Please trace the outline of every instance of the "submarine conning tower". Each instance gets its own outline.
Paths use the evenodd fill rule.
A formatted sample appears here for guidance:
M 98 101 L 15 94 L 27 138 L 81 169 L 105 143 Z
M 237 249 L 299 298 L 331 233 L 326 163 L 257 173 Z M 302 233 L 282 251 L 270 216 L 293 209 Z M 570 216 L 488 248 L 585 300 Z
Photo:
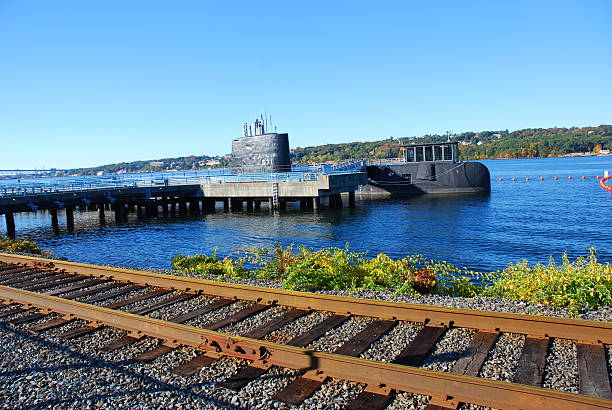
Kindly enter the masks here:
M 268 128 L 272 129 L 271 120 L 266 116 L 262 115 L 251 124 L 253 125 L 243 124 L 243 137 L 232 140 L 232 153 L 231 168 L 234 173 L 256 173 L 279 172 L 287 172 L 291 171 L 291 163 L 289 149 L 288 133 L 277 133 L 275 127 L 275 132 L 267 132 Z

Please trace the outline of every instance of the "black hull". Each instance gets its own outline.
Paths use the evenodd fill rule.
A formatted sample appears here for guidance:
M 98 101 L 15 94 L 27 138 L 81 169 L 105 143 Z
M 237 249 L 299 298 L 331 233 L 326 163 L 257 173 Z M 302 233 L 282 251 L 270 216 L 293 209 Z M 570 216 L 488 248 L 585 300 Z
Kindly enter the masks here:
M 359 192 L 363 194 L 380 194 L 398 196 L 406 196 L 424 194 L 473 193 L 490 192 L 490 176 L 488 168 L 479 162 L 464 162 L 458 163 L 447 161 L 431 162 L 406 163 L 387 165 L 372 165 L 367 167 L 368 185 L 361 186 Z

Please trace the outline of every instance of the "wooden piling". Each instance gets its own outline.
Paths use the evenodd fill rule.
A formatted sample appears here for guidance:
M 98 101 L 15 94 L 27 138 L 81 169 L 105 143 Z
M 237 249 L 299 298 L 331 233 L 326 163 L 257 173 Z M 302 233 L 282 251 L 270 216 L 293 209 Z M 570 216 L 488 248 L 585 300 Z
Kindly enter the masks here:
M 56 209 L 50 209 L 51 218 L 52 226 L 54 233 L 59 233 L 58 214 L 58 210 Z
M 122 219 L 122 212 L 121 207 L 122 209 L 123 204 L 117 201 L 112 205 L 114 205 L 115 219 L 116 222 L 120 222 Z
M 350 191 L 348 192 L 349 206 L 350 208 L 354 208 L 355 206 L 355 191 Z
M 99 222 L 102 226 L 103 225 L 106 223 L 105 216 L 105 204 L 99 204 L 98 207 L 99 218 Z
M 73 232 L 74 230 L 74 208 L 70 206 L 66 207 L 67 231 L 69 232 Z
M 15 227 L 14 214 L 12 213 L 6 213 L 5 216 L 6 225 L 7 229 L 7 236 L 10 238 L 15 238 Z

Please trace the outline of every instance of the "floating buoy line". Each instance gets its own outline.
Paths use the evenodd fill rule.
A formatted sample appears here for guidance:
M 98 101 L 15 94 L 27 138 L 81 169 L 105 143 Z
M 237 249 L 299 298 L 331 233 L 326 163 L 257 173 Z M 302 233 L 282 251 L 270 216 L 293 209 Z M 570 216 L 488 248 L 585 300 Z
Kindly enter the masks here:
M 605 181 L 609 180 L 611 177 L 608 173 L 608 171 L 605 171 L 604 176 L 604 177 L 599 180 L 600 184 L 600 186 L 608 191 L 612 192 L 612 186 L 606 184 Z
M 606 181 L 610 180 L 612 177 L 606 170 L 603 176 L 597 174 L 595 177 L 599 182 L 601 187 L 608 191 L 612 192 L 612 185 L 606 184 Z M 593 177 L 589 177 L 584 175 L 579 178 L 583 180 L 591 179 Z M 514 177 L 509 180 L 514 182 L 519 181 L 519 178 Z M 547 179 L 544 177 L 540 177 L 536 179 L 539 181 L 544 181 Z M 559 176 L 555 176 L 551 179 L 558 182 Z M 526 181 L 530 181 L 533 179 L 530 177 L 525 177 L 524 180 Z M 567 176 L 567 180 L 571 180 L 575 179 L 571 176 Z M 503 182 L 504 178 L 499 177 L 498 180 L 499 182 Z

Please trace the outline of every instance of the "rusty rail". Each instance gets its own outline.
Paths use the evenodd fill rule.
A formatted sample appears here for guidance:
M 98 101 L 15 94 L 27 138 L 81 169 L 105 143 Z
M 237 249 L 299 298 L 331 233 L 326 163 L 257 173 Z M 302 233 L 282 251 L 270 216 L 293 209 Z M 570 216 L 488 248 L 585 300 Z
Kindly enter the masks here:
M 271 304 L 277 304 L 304 309 L 323 310 L 337 313 L 424 323 L 430 325 L 453 327 L 464 327 L 493 332 L 506 332 L 526 334 L 538 337 L 552 337 L 576 340 L 583 343 L 599 344 L 612 344 L 612 324 L 603 322 L 549 317 L 540 317 L 527 315 L 441 307 L 317 294 L 279 289 L 250 286 L 192 278 L 164 275 L 127 269 L 0 253 L 0 262 L 18 264 L 24 264 L 53 268 L 82 275 L 133 283 L 194 292 L 201 292 L 212 295 Z
M 218 354 L 251 360 L 262 360 L 270 364 L 297 369 L 315 369 L 332 377 L 376 386 L 432 396 L 439 401 L 451 403 L 463 402 L 508 409 L 547 408 L 570 409 L 612 409 L 612 401 L 547 389 L 439 372 L 315 351 L 207 330 L 159 320 L 24 290 L 0 286 L 0 296 L 3 300 L 48 310 L 87 321 L 93 324 L 102 324 L 122 329 L 135 334 L 160 338 L 172 344 L 182 344 Z

